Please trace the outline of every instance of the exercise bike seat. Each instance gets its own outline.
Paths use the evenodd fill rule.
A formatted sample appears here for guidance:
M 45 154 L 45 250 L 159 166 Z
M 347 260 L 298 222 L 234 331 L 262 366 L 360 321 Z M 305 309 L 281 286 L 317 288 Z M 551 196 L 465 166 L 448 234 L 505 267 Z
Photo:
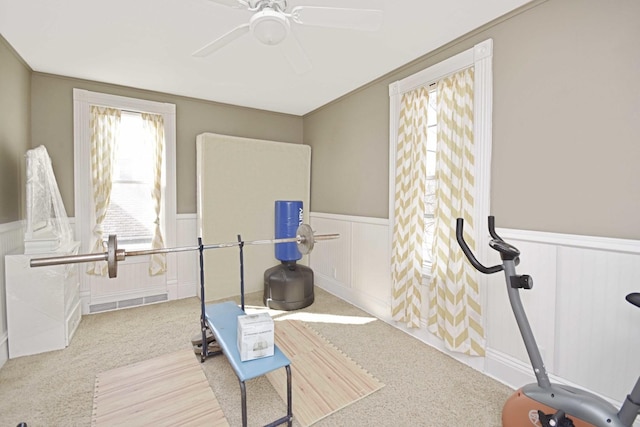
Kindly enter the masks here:
M 626 296 L 626 300 L 632 304 L 640 308 L 640 293 L 636 293 L 631 293 Z

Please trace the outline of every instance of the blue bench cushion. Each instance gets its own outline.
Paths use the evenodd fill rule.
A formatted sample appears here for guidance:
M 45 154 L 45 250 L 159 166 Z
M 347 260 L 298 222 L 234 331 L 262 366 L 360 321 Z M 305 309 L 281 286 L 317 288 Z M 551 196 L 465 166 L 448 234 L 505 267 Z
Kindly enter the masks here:
M 289 359 L 282 353 L 278 347 L 274 345 L 274 355 L 248 361 L 242 362 L 240 356 L 237 346 L 237 316 L 246 314 L 233 302 L 226 302 L 222 303 L 205 305 L 205 318 L 211 330 L 215 336 L 223 352 L 226 356 L 240 381 L 244 381 L 261 376 L 276 369 L 290 365 Z

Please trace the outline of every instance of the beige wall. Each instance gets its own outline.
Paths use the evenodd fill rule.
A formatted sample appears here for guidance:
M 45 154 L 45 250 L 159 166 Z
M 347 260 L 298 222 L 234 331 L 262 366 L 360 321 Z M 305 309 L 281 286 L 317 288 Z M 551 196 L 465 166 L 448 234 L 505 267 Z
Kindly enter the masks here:
M 502 227 L 599 236 L 640 239 L 640 50 L 637 45 L 640 40 L 640 2 L 633 0 L 602 1 L 598 0 L 551 0 L 535 3 L 468 35 L 438 51 L 304 117 L 305 142 L 313 149 L 311 210 L 321 212 L 388 218 L 388 181 L 389 83 L 412 74 L 489 38 L 494 40 L 494 94 L 491 210 Z
M 29 115 L 30 77 L 30 69 L 6 42 L 0 34 L 0 224 L 16 221 L 22 217 L 23 205 L 23 195 L 20 190 L 24 185 L 24 154 L 30 147 L 30 120 Z
M 491 208 L 500 226 L 556 232 L 639 239 L 640 184 L 640 79 L 639 25 L 640 3 L 634 0 L 617 0 L 614 4 L 597 0 L 548 0 L 509 15 L 373 83 L 302 118 L 39 73 L 32 73 L 2 40 L 0 48 L 0 168 L 4 172 L 0 188 L 0 223 L 20 219 L 23 154 L 32 145 L 47 144 L 69 216 L 73 214 L 73 150 L 72 87 L 177 104 L 177 147 L 178 213 L 195 213 L 195 136 L 203 131 L 312 145 L 311 211 L 386 218 L 388 214 L 388 84 L 456 54 L 491 36 L 494 41 L 494 127 Z
M 176 150 L 177 188 L 177 213 L 196 213 L 196 135 L 207 132 L 301 144 L 303 140 L 302 117 L 233 106 L 135 89 L 40 73 L 32 73 L 32 144 L 36 146 L 42 144 L 46 146 L 52 159 L 55 174 L 68 215 L 72 217 L 74 213 L 73 182 L 73 99 L 72 88 L 78 88 L 93 91 L 175 104 L 177 136 Z M 227 178 L 232 181 L 233 176 Z

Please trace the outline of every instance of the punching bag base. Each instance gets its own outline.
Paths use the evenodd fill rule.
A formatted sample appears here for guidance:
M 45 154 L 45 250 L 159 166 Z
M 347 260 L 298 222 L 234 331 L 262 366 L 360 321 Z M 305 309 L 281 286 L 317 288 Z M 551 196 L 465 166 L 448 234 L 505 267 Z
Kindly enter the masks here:
M 314 302 L 314 277 L 313 272 L 310 268 L 303 265 L 299 265 L 294 261 L 291 262 L 283 262 L 279 265 L 267 269 L 264 274 L 264 287 L 263 302 L 265 306 L 272 309 L 288 311 L 295 310 L 307 307 Z

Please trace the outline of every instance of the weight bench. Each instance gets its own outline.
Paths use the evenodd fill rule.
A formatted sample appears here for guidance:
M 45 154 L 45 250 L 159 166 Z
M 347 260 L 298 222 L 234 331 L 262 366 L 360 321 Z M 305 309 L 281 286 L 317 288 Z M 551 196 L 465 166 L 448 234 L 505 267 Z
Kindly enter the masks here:
M 288 427 L 292 427 L 292 393 L 290 361 L 274 343 L 274 355 L 242 362 L 237 347 L 237 317 L 246 313 L 233 302 L 205 305 L 205 316 L 206 322 L 220 347 L 221 351 L 227 358 L 240 382 L 242 406 L 242 426 L 247 427 L 247 411 L 245 382 L 249 380 L 266 374 L 277 369 L 285 368 L 287 373 L 287 415 L 267 425 L 271 427 L 287 423 Z M 206 340 L 203 344 L 203 354 L 206 354 Z

